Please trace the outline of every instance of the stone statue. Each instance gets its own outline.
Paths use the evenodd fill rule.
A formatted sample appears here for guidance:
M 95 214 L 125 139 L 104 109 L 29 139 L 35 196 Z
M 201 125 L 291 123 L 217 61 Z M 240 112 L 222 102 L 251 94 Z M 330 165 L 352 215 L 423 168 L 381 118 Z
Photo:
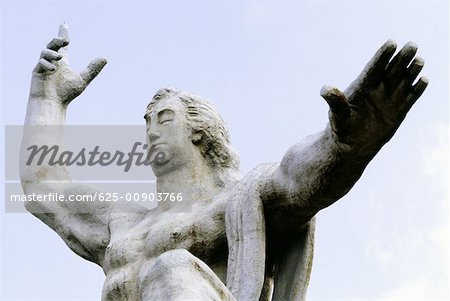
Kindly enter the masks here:
M 394 134 L 410 109 L 427 87 L 427 79 L 423 77 L 416 80 L 424 64 L 423 59 L 416 57 L 417 47 L 409 42 L 395 56 L 396 44 L 388 40 L 376 53 L 356 80 L 344 92 L 329 86 L 322 87 L 321 95 L 329 105 L 329 123 L 323 131 L 291 147 L 279 163 L 259 165 L 243 178 L 239 177 L 239 160 L 231 148 L 227 129 L 222 119 L 206 99 L 174 89 L 160 89 L 145 110 L 148 144 L 166 153 L 167 165 L 150 165 L 157 178 L 157 192 L 183 193 L 183 202 L 166 202 L 151 210 L 136 205 L 126 213 L 117 209 L 113 203 L 94 203 L 90 213 L 79 213 L 73 203 L 58 203 L 27 202 L 27 209 L 58 233 L 70 248 L 80 256 L 99 265 L 106 275 L 101 300 L 304 300 L 312 266 L 315 214 L 338 200 L 349 191 L 362 174 L 367 164 Z M 70 68 L 67 57 L 68 27 L 63 23 L 57 36 L 48 44 L 33 72 L 25 125 L 64 125 L 66 108 L 100 72 L 106 63 L 105 59 L 95 59 L 80 75 Z M 90 187 L 70 182 L 70 175 L 63 166 L 27 166 L 21 162 L 21 177 L 23 189 L 26 194 L 54 191 L 64 194 L 89 194 L 94 192 Z M 23 144 L 61 145 L 62 137 L 41 131 L 38 136 L 24 134 Z M 56 179 L 66 183 L 63 188 L 54 186 L 48 179 Z

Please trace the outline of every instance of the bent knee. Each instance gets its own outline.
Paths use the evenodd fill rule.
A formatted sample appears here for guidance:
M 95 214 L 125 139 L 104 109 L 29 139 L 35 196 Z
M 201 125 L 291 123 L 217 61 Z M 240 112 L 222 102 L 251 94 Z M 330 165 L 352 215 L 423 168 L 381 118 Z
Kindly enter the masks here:
M 143 282 L 147 277 L 154 278 L 159 278 L 159 279 L 175 277 L 179 274 L 179 270 L 190 269 L 193 267 L 198 266 L 201 261 L 185 249 L 177 249 L 165 252 L 157 257 L 154 262 L 150 265 L 145 267 L 143 266 L 140 273 L 140 277 Z
M 176 250 L 171 250 L 164 253 L 158 256 L 153 267 L 162 269 L 169 270 L 180 268 L 184 268 L 188 266 L 192 266 L 193 265 L 200 260 L 193 255 L 188 251 L 184 249 L 174 249 Z
M 185 287 L 187 282 L 186 279 L 192 279 L 193 275 L 192 270 L 196 269 L 200 260 L 186 250 L 182 249 L 178 249 L 165 252 L 159 256 L 152 262 L 142 266 L 138 276 L 139 284 L 139 292 L 141 296 L 141 300 L 176 300 L 172 297 L 178 296 L 182 296 L 187 288 Z
M 153 264 L 147 266 L 143 265 L 139 275 L 139 291 L 141 300 L 185 300 L 189 299 L 196 300 L 235 300 L 224 284 L 205 263 L 186 250 L 182 249 L 167 251 L 156 258 Z

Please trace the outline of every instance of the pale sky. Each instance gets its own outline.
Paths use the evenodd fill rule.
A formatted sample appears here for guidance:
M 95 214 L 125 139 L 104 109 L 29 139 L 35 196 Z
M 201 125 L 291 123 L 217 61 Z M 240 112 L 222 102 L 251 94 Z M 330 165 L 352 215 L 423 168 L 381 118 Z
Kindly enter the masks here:
M 28 95 L 31 71 L 37 62 L 40 52 L 57 33 L 59 24 L 66 21 L 70 27 L 71 43 L 69 51 L 71 66 L 80 72 L 94 57 L 105 56 L 109 62 L 102 72 L 69 107 L 67 124 L 142 124 L 145 107 L 155 91 L 161 87 L 172 86 L 207 97 L 214 102 L 229 126 L 232 142 L 241 159 L 243 175 L 262 162 L 279 161 L 288 148 L 308 135 L 323 130 L 327 121 L 327 105 L 318 95 L 323 83 L 344 89 L 358 74 L 379 46 L 389 38 L 396 40 L 399 46 L 411 40 L 419 44 L 419 55 L 426 59 L 423 74 L 429 78 L 430 85 L 393 138 L 369 165 L 360 180 L 348 194 L 335 204 L 318 214 L 315 256 L 307 300 L 331 299 L 356 300 L 449 300 L 449 195 L 448 190 L 449 6 L 447 1 L 416 0 L 362 1 L 87 1 L 2 1 L 1 5 L 1 90 L 3 125 L 23 124 Z M 99 300 L 104 277 L 101 269 L 75 255 L 52 230 L 30 214 L 5 213 L 1 209 L 1 300 Z

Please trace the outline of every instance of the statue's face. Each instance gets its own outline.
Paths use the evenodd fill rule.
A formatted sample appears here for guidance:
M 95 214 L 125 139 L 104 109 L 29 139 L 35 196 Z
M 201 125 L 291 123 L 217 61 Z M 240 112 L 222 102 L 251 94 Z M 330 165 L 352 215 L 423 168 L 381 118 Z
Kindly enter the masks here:
M 146 113 L 146 121 L 148 149 L 151 150 L 150 160 L 153 171 L 157 177 L 173 171 L 181 167 L 197 156 L 193 156 L 193 152 L 198 152 L 197 148 L 192 142 L 192 131 L 187 122 L 185 108 L 184 104 L 175 97 L 160 99 L 154 108 L 150 111 Z M 164 164 L 157 164 L 156 155 L 161 152 L 164 153 Z

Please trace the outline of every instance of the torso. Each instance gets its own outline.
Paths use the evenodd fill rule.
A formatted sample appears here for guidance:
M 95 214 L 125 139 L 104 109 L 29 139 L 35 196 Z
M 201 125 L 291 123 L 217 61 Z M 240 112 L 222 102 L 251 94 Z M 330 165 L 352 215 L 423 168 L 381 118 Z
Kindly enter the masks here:
M 169 211 L 161 213 L 154 210 L 136 213 L 126 213 L 120 212 L 112 214 L 109 225 L 111 238 L 105 253 L 103 267 L 106 277 L 101 300 L 117 300 L 119 295 L 121 300 L 139 300 L 138 291 L 138 276 L 141 269 L 150 267 L 158 256 L 167 251 L 177 249 L 185 249 L 209 265 L 222 281 L 225 281 L 227 254 L 225 227 L 225 205 L 228 198 L 226 193 L 222 193 L 209 200 L 200 201 L 192 205 L 190 212 L 182 213 L 173 213 Z

